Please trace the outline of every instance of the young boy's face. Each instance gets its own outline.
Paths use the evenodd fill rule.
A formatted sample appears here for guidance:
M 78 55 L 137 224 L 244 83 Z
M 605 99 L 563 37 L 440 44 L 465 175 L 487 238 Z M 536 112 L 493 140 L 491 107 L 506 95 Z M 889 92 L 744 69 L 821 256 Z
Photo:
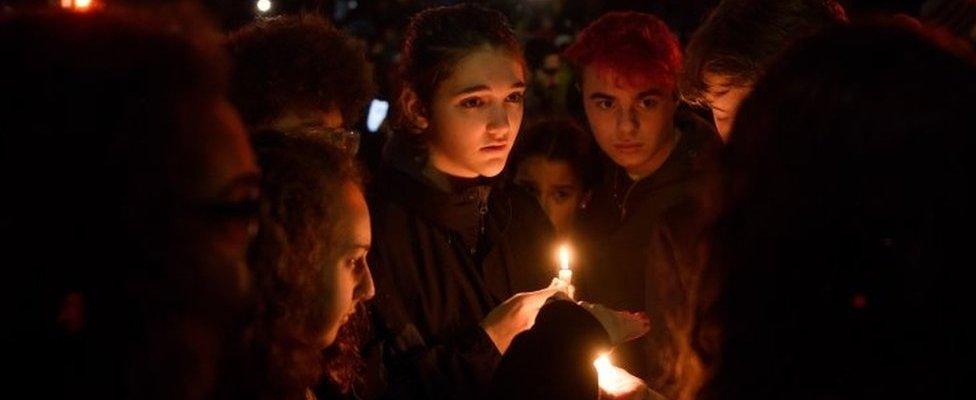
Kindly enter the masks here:
M 590 127 L 599 146 L 614 162 L 622 167 L 633 177 L 644 177 L 656 170 L 667 157 L 672 147 L 674 138 L 673 117 L 677 104 L 673 89 L 648 79 L 634 79 L 619 74 L 612 69 L 588 65 L 583 68 L 581 84 L 584 107 Z

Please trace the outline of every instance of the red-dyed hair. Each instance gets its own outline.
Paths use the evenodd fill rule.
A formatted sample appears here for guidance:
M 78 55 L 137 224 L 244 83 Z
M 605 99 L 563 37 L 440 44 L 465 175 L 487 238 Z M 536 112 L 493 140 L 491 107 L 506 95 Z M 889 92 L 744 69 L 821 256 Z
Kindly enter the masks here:
M 612 12 L 604 15 L 580 32 L 575 42 L 564 51 L 564 56 L 578 72 L 585 66 L 591 65 L 612 70 L 621 75 L 631 84 L 649 81 L 657 83 L 669 88 L 674 88 L 682 65 L 681 49 L 678 40 L 665 23 L 653 15 L 635 12 Z

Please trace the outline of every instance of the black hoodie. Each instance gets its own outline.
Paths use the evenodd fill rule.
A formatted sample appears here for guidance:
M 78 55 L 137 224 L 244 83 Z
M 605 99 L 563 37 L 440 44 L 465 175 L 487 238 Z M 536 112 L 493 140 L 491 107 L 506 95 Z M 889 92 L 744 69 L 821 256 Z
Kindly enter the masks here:
M 492 309 L 518 292 L 537 290 L 546 287 L 556 272 L 551 255 L 554 244 L 553 229 L 535 200 L 517 189 L 498 186 L 487 180 L 466 180 L 449 177 L 424 166 L 424 159 L 402 147 L 381 169 L 369 192 L 373 240 L 368 261 L 375 281 L 377 295 L 369 304 L 374 323 L 365 351 L 368 358 L 381 361 L 382 369 L 371 371 L 371 392 L 378 392 L 383 398 L 475 398 L 485 390 L 500 359 L 499 351 L 479 324 Z

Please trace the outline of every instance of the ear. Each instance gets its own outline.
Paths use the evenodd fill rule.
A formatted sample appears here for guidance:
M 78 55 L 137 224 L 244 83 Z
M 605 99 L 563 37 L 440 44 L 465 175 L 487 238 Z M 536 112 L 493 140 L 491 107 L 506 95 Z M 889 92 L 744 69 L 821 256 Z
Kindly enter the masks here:
M 413 125 L 421 130 L 425 130 L 429 125 L 429 117 L 427 112 L 427 108 L 417 94 L 412 88 L 407 87 L 402 90 L 400 96 L 399 100 L 407 120 Z

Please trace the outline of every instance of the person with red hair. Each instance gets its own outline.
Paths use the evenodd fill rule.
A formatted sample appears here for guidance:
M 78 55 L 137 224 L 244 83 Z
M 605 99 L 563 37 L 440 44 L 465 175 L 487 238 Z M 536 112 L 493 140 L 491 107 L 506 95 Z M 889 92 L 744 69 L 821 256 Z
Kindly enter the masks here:
M 667 393 L 671 362 L 665 347 L 658 346 L 666 332 L 661 318 L 670 302 L 682 299 L 684 269 L 695 269 L 701 257 L 699 250 L 714 210 L 708 195 L 716 174 L 715 160 L 722 143 L 712 125 L 679 105 L 677 82 L 683 64 L 679 42 L 667 25 L 655 16 L 634 12 L 613 12 L 602 16 L 582 31 L 564 54 L 576 72 L 586 120 L 595 140 L 606 157 L 603 180 L 595 185 L 591 201 L 580 214 L 578 238 L 582 238 L 580 256 L 586 259 L 579 267 L 578 293 L 581 298 L 619 309 L 646 311 L 651 321 L 651 335 L 618 348 L 614 356 L 626 370 L 646 380 L 651 388 Z

